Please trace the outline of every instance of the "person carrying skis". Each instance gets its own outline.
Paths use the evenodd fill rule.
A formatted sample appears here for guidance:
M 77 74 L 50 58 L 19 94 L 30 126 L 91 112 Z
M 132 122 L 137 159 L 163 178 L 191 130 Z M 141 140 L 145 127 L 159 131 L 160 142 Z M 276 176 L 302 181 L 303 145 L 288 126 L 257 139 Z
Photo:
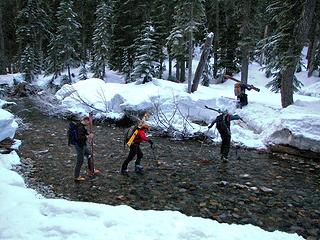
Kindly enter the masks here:
M 248 105 L 248 96 L 245 92 L 245 90 L 249 90 L 249 92 L 252 88 L 251 86 L 240 82 L 236 82 L 234 86 L 234 93 L 237 98 L 238 101 L 237 108 L 241 108 L 240 109 L 244 106 Z
M 140 122 L 138 126 L 137 132 L 135 136 L 133 141 L 130 146 L 130 150 L 128 156 L 124 162 L 123 163 L 121 169 L 121 174 L 125 175 L 129 174 L 127 169 L 129 162 L 133 160 L 134 157 L 137 156 L 137 158 L 135 162 L 135 172 L 140 173 L 143 171 L 143 167 L 141 164 L 141 159 L 143 158 L 143 154 L 141 150 L 140 145 L 142 142 L 149 142 L 151 146 L 152 149 L 153 147 L 153 142 L 146 136 L 145 131 L 146 131 L 150 130 L 150 126 L 145 123 L 141 122 Z
M 222 140 L 220 154 L 221 152 L 221 160 L 225 162 L 229 161 L 228 160 L 228 156 L 230 147 L 231 138 L 230 123 L 233 120 L 242 120 L 240 116 L 236 115 L 229 114 L 228 111 L 224 111 L 224 112 L 217 116 L 215 120 L 208 126 L 209 129 L 213 127 L 215 123 Z
M 74 145 L 76 150 L 77 156 L 77 161 L 75 166 L 74 175 L 74 180 L 77 181 L 81 181 L 85 180 L 85 177 L 81 176 L 80 177 L 80 172 L 84 159 L 84 157 L 86 157 L 88 161 L 88 167 L 90 171 L 90 169 L 92 156 L 87 146 L 87 138 L 92 139 L 93 137 L 93 133 L 88 133 L 86 126 L 90 125 L 90 120 L 88 116 L 85 116 L 81 121 L 76 124 L 75 129 L 75 140 Z

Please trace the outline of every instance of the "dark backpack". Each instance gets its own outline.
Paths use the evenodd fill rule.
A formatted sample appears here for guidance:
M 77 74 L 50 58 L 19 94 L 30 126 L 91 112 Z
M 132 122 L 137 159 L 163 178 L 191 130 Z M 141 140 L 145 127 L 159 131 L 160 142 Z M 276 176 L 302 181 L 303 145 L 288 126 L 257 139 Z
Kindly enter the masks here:
M 75 145 L 77 144 L 78 134 L 78 127 L 76 122 L 70 122 L 69 125 L 67 133 L 68 139 L 68 145 Z
M 219 132 L 223 131 L 224 132 L 229 132 L 229 130 L 228 123 L 226 119 L 227 115 L 225 114 L 220 114 L 220 115 L 216 117 L 216 125 Z

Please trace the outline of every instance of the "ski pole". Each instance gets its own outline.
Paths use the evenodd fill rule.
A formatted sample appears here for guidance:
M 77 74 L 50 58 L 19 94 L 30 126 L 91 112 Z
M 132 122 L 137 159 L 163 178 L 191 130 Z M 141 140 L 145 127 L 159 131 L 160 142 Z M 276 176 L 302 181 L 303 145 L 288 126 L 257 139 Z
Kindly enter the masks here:
M 94 174 L 95 171 L 94 166 L 94 139 L 92 138 L 90 139 L 91 155 L 91 160 L 89 166 L 89 170 L 90 174 Z M 92 134 L 93 132 L 93 112 L 90 112 L 89 115 L 89 133 Z

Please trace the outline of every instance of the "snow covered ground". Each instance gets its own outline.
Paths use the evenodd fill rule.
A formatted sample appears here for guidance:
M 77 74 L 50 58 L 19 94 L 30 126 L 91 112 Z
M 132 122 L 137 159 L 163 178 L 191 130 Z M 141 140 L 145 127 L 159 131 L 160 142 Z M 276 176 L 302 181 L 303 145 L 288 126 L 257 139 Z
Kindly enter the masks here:
M 139 85 L 135 83 L 127 84 L 116 83 L 116 79 L 112 82 L 105 82 L 99 79 L 90 79 L 78 82 L 72 85 L 65 85 L 57 92 L 56 97 L 61 100 L 61 104 L 72 112 L 85 115 L 91 110 L 79 101 L 79 97 L 90 105 L 102 111 L 96 111 L 96 117 L 105 116 L 118 119 L 123 116 L 124 111 L 138 111 L 145 110 L 151 112 L 150 123 L 154 126 L 167 127 L 171 125 L 182 133 L 185 129 L 190 134 L 201 132 L 208 134 L 215 141 L 221 141 L 214 127 L 209 132 L 206 126 L 201 126 L 191 122 L 204 121 L 208 124 L 218 116 L 216 112 L 205 109 L 205 105 L 238 114 L 243 118 L 245 122 L 235 121 L 232 126 L 232 140 L 238 144 L 255 148 L 264 148 L 270 144 L 288 144 L 302 149 L 320 152 L 320 98 L 315 93 L 320 91 L 319 78 L 315 77 L 307 78 L 305 72 L 298 74 L 299 80 L 305 84 L 301 91 L 305 95 L 299 94 L 294 95 L 294 104 L 284 109 L 281 106 L 280 94 L 270 92 L 264 85 L 269 81 L 260 70 L 260 66 L 252 63 L 249 70 L 249 83 L 261 89 L 260 93 L 253 90 L 247 92 L 250 104 L 242 109 L 236 109 L 233 92 L 234 82 L 230 80 L 218 85 L 212 84 L 208 87 L 200 86 L 196 92 L 192 94 L 186 93 L 187 85 L 159 79 L 155 79 L 149 83 Z M 72 95 L 70 89 L 77 90 Z M 184 119 L 188 117 L 188 123 Z
M 252 239 L 269 240 L 299 240 L 304 239 L 296 234 L 290 234 L 277 231 L 273 232 L 268 232 L 251 225 L 222 224 L 212 220 L 195 217 L 189 217 L 176 211 L 147 211 L 135 210 L 130 207 L 122 205 L 118 206 L 112 206 L 87 202 L 78 202 L 59 199 L 45 199 L 32 189 L 27 188 L 22 177 L 12 169 L 13 165 L 19 164 L 20 160 L 17 154 L 14 150 L 9 154 L 0 154 L 0 240 L 15 240 L 68 239 L 73 240 L 84 239 L 97 240 L 101 239 L 124 240 L 244 240 Z M 12 115 L 1 109 L 0 116 L 0 129 L 3 138 L 11 137 L 17 126 L 12 123 Z

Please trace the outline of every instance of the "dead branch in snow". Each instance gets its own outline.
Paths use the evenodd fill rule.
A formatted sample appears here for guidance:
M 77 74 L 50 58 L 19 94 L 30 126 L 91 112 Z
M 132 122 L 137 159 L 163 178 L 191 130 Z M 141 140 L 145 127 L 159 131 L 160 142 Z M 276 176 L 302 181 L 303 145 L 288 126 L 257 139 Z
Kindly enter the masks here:
M 188 136 L 188 124 L 192 129 L 193 127 L 189 120 L 190 115 L 189 114 L 189 109 L 187 110 L 187 114 L 185 115 L 181 110 L 180 103 L 176 98 L 174 95 L 172 99 L 173 106 L 171 110 L 171 112 L 166 111 L 163 109 L 169 109 L 168 107 L 164 108 L 163 105 L 163 101 L 162 101 L 159 96 L 157 99 L 150 99 L 150 100 L 153 105 L 153 117 L 156 123 L 156 127 L 163 131 L 172 136 L 176 136 L 180 138 L 184 138 Z M 182 130 L 178 127 L 176 121 L 178 120 L 182 120 Z

